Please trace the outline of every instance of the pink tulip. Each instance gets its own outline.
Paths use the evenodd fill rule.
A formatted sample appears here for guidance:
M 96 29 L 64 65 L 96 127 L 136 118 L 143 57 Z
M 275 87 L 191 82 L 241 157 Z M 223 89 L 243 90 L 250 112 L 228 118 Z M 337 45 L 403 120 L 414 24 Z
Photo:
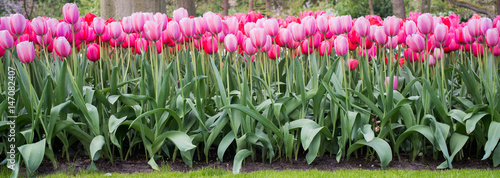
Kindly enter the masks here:
M 326 15 L 321 15 L 316 18 L 316 26 L 318 31 L 323 34 L 327 33 L 329 29 L 328 28 L 329 22 L 328 24 L 328 19 Z
M 279 40 L 282 44 L 287 45 L 292 39 L 292 33 L 287 29 L 281 29 L 278 34 L 279 34 L 278 37 L 279 35 Z
M 306 39 L 302 41 L 301 44 L 301 50 L 302 54 L 311 54 L 314 50 L 315 49 L 311 48 L 309 43 L 310 43 L 308 39 Z
M 431 55 L 429 55 L 428 60 L 428 65 L 430 66 L 434 66 L 436 62 L 433 56 Z
M 318 49 L 319 53 L 321 56 L 330 55 L 331 51 L 331 46 L 330 42 L 326 41 L 323 41 Z
M 393 90 L 397 90 L 398 84 L 398 80 L 397 76 L 394 76 L 393 81 Z M 390 79 L 390 77 L 386 77 L 385 85 L 386 89 L 389 85 Z
M 292 38 L 296 41 L 299 42 L 305 39 L 305 30 L 303 25 L 301 24 L 293 23 L 289 25 L 289 30 L 290 30 L 292 34 Z
M 63 6 L 62 14 L 63 13 L 64 20 L 66 23 L 73 24 L 77 23 L 77 22 L 80 17 L 80 13 L 76 4 L 72 3 L 68 3 Z
M 90 26 L 90 28 L 89 26 L 86 34 L 86 38 L 85 40 L 89 42 L 90 42 L 94 41 L 97 37 L 94 31 L 92 26 Z
M 125 32 L 123 33 L 130 34 L 134 32 L 133 22 L 132 17 L 124 17 L 120 23 L 121 23 L 123 31 Z M 101 23 L 103 24 L 105 24 L 104 23 L 104 21 Z M 103 25 L 103 27 L 104 28 L 105 26 Z M 104 20 L 105 19 L 101 19 L 103 20 Z M 93 25 L 96 26 L 95 24 Z M 95 19 L 94 22 L 95 23 Z M 100 23 L 102 22 L 98 22 Z
M 386 48 L 391 49 L 395 49 L 397 47 L 398 43 L 398 36 L 392 36 L 394 37 L 389 37 L 387 43 L 385 45 Z
M 290 39 L 290 41 L 287 46 L 287 47 L 291 49 L 295 49 L 299 47 L 300 45 L 300 43 L 292 39 L 291 41 Z
M 38 43 L 38 44 L 46 47 L 51 44 L 53 40 L 50 34 L 48 34 L 41 36 L 37 35 L 36 38 L 36 43 Z
M 435 40 L 440 43 L 443 43 L 446 39 L 448 35 L 448 27 L 446 25 L 442 24 L 439 24 L 435 27 L 434 32 Z
M 469 31 L 469 27 L 467 26 L 466 26 L 462 29 L 462 33 L 460 33 L 464 36 L 462 36 L 463 40 L 464 43 L 469 44 L 473 43 L 475 40 L 474 38 Z
M 53 41 L 53 45 L 54 49 L 55 50 L 57 55 L 61 57 L 66 57 L 70 55 L 72 50 L 71 47 L 70 43 L 68 41 L 65 37 L 58 37 Z
M 41 17 L 36 17 L 38 18 L 33 19 L 30 25 L 31 25 L 32 30 L 34 31 L 36 35 L 42 36 L 46 34 L 48 30 L 46 26 L 46 22 L 45 18 Z
M 179 25 L 176 21 L 173 21 L 169 22 L 167 26 L 167 30 L 165 31 L 169 32 L 167 34 L 170 39 L 175 41 L 175 40 L 179 39 L 181 35 Z
M 0 47 L 4 49 L 8 50 L 14 47 L 14 40 L 10 33 L 6 30 L 2 30 L 1 32 L 0 30 Z
M 419 16 L 417 22 L 417 26 L 420 32 L 421 33 L 425 35 L 426 35 L 432 32 L 433 28 L 433 18 L 431 14 L 427 13 L 426 13 Z
M 374 33 L 375 41 L 378 45 L 383 45 L 387 43 L 388 38 L 384 31 L 383 27 L 377 27 Z
M 468 23 L 467 24 L 468 30 L 470 35 L 474 37 L 478 37 L 478 36 L 482 35 L 481 26 L 480 21 L 477 19 L 470 19 Z
M 396 36 L 398 34 L 400 27 L 400 19 L 394 16 L 391 16 L 384 19 L 383 26 L 385 34 L 390 37 Z
M 110 36 L 111 38 L 116 40 L 116 39 L 120 37 L 120 36 L 123 32 L 121 25 L 119 22 L 113 22 L 108 25 L 108 26 L 110 34 Z
M 100 58 L 100 46 L 98 44 L 94 43 L 87 45 L 87 51 L 86 55 L 89 61 L 90 61 L 94 62 L 99 60 Z
M 347 33 L 351 31 L 352 27 L 352 20 L 350 15 L 343 15 L 345 16 L 341 16 L 342 29 L 342 33 Z
M 46 26 L 49 34 L 50 32 L 51 34 L 52 37 L 56 37 L 57 33 L 57 27 L 59 23 L 57 19 L 55 19 L 51 18 L 51 19 L 46 20 Z
M 261 51 L 262 52 L 266 52 L 270 50 L 271 48 L 272 42 L 272 38 L 268 35 L 266 35 L 266 41 L 265 45 L 261 48 L 260 47 Z
M 135 52 L 138 54 L 143 54 L 143 52 L 147 51 L 148 47 L 148 41 L 143 38 L 137 38 L 135 41 Z
M 410 21 L 406 21 L 404 27 L 406 35 L 411 35 L 417 33 L 417 27 L 415 23 L 416 22 Z
M 0 48 L 0 58 L 4 56 L 6 50 L 1 47 Z
M 256 22 L 256 27 L 264 28 L 264 24 L 266 21 L 266 19 L 264 18 L 260 18 L 262 19 L 258 19 Z
M 273 18 L 274 19 L 269 19 L 265 21 L 264 27 L 266 31 L 266 33 L 272 37 L 276 37 L 274 36 L 278 35 L 279 29 L 278 21 L 277 20 Z
M 348 66 L 350 70 L 355 70 L 357 67 L 359 63 L 360 62 L 356 59 L 351 59 L 347 60 L 347 68 Z
M 280 56 L 280 50 L 281 50 L 279 46 L 275 44 L 276 45 L 272 45 L 270 49 L 267 53 L 269 58 L 273 60 L 276 59 L 278 59 Z
M 9 18 L 10 22 L 9 21 L 8 28 L 9 32 L 15 36 L 19 36 L 23 34 L 25 30 L 26 26 L 26 20 L 23 15 L 19 14 L 11 14 Z
M 72 38 L 71 35 L 72 37 L 71 30 L 71 26 L 68 24 L 64 22 L 62 22 L 57 25 L 57 32 L 56 36 L 59 37 L 63 36 L 64 37 L 67 39 L 71 39 Z
M 238 45 L 236 37 L 232 34 L 228 34 L 224 39 L 224 43 L 225 49 L 229 52 L 233 52 L 237 50 Z
M 250 31 L 256 27 L 256 24 L 252 22 L 248 23 L 247 22 L 244 26 L 244 29 L 245 35 L 249 37 L 250 35 Z
M 242 33 L 244 32 L 238 31 L 236 37 L 238 44 L 238 45 L 242 46 L 244 39 L 245 41 L 247 37 Z
M 189 16 L 188 11 L 185 9 L 181 7 L 182 8 L 177 9 L 173 11 L 173 20 L 174 20 L 178 23 L 180 23 L 180 20 L 184 18 L 188 18 Z
M 254 55 L 257 51 L 257 50 L 252 43 L 250 38 L 247 38 L 243 43 L 243 49 L 245 53 L 245 54 L 250 55 Z
M 160 40 L 162 31 L 162 27 L 163 25 L 162 23 L 158 24 L 157 22 L 153 21 L 149 20 L 151 21 L 147 21 L 144 25 L 144 31 L 148 40 L 155 41 Z
M 253 45 L 257 48 L 262 48 L 266 43 L 267 38 L 267 34 L 266 34 L 264 29 L 262 28 L 256 27 L 250 31 L 250 38 Z
M 402 44 L 405 43 L 406 37 L 406 35 L 403 28 L 402 30 L 400 30 L 397 36 L 398 38 L 398 44 Z
M 440 48 L 435 48 L 433 54 L 434 59 L 438 59 L 438 60 L 442 58 L 443 52 Z
M 499 41 L 499 33 L 497 29 L 495 28 L 490 28 L 492 29 L 488 29 L 485 34 L 486 44 L 491 47 L 497 45 Z
M 157 12 L 159 13 L 154 14 L 153 19 L 157 24 L 161 24 L 161 31 L 167 30 L 166 29 L 166 27 L 168 22 L 168 18 L 166 14 L 164 14 Z
M 406 49 L 404 52 L 404 58 L 411 62 L 418 61 L 418 54 L 414 52 L 410 49 Z
M 30 63 L 34 61 L 35 55 L 35 51 L 33 43 L 28 41 L 23 41 L 25 42 L 21 42 L 16 45 L 17 54 L 19 59 L 22 63 Z
M 105 23 L 105 19 L 101 17 L 95 17 L 92 23 L 94 31 L 97 36 L 100 36 L 104 34 L 106 26 Z M 129 19 L 128 17 L 127 20 L 123 20 L 122 23 L 122 25 L 128 23 L 125 21 L 131 21 L 130 17 Z M 129 25 L 131 25 L 130 23 Z M 130 26 L 129 28 L 131 28 Z
M 473 54 L 475 57 L 482 56 L 483 56 L 484 52 L 483 54 L 483 45 L 481 44 L 477 44 L 479 43 L 475 42 L 473 43 L 472 43 L 471 47 Z
M 208 31 L 212 33 L 212 34 L 216 34 L 221 32 L 222 30 L 222 22 L 221 17 L 217 15 L 212 13 L 212 14 L 207 16 L 206 21 L 207 21 Z
M 500 56 L 500 48 L 497 44 L 496 46 L 490 48 L 491 53 L 495 56 Z M 2 55 L 0 53 L 0 55 L 1 57 Z M 1 50 L 0 52 L 1 53 Z
M 493 23 L 491 19 L 490 18 L 486 18 L 484 17 L 480 19 L 481 25 L 480 23 L 481 34 L 486 34 L 486 31 L 491 28 L 493 27 Z
M 338 36 L 334 41 L 334 45 L 336 54 L 339 55 L 343 55 L 347 54 L 349 48 L 349 44 L 347 38 L 343 36 Z
M 368 20 L 363 17 L 360 17 L 355 21 L 354 26 L 355 31 L 360 35 L 358 36 L 364 37 L 368 36 L 370 33 L 370 24 Z
M 145 17 L 143 13 L 139 12 L 135 13 L 133 13 L 132 16 L 132 24 L 135 31 L 139 33 L 143 31 L 143 29 L 145 21 Z
M 216 39 L 214 38 L 210 35 L 206 36 L 205 36 L 202 38 L 203 48 L 205 52 L 205 53 L 210 54 L 217 53 L 218 49 L 218 45 Z
M 76 33 L 80 31 L 82 26 L 81 19 L 79 18 L 76 23 L 71 25 L 72 29 L 71 27 L 72 32 Z
M 330 33 L 331 31 L 334 35 L 338 35 L 342 33 L 342 22 L 340 17 L 333 17 L 328 20 L 329 27 Z
M 179 21 L 179 23 L 180 29 L 182 33 L 183 36 L 188 38 L 192 37 L 195 33 L 196 31 L 195 22 L 193 19 L 185 18 L 184 18 Z
M 309 37 L 315 34 L 317 30 L 316 27 L 316 23 L 314 17 L 310 16 L 309 16 L 302 18 L 302 24 L 304 28 L 306 38 L 307 37 Z
M 196 34 L 201 36 L 202 35 L 205 33 L 208 27 L 207 26 L 206 21 L 205 19 L 201 17 L 197 17 L 196 19 L 195 17 L 195 22 Z
M 425 48 L 425 41 L 423 37 L 419 34 L 412 34 L 414 35 L 407 36 L 406 40 L 406 44 L 412 49 L 412 51 L 417 53 L 422 52 Z
M 231 17 L 223 21 L 222 25 L 224 34 L 231 34 L 236 35 L 238 30 L 238 25 L 239 27 L 238 21 L 236 17 Z

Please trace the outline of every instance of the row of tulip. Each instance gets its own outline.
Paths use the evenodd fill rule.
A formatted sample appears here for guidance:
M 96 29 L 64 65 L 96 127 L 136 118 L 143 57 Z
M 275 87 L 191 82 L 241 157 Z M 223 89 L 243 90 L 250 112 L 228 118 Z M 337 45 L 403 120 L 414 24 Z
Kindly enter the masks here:
M 433 153 L 435 159 L 441 156 L 446 160 L 438 168 L 451 168 L 454 157 L 463 158 L 467 149 L 484 155 L 483 159 L 492 158 L 495 167 L 500 163 L 500 149 L 497 145 L 500 139 L 499 72 L 498 68 L 500 16 L 493 20 L 475 15 L 466 22 L 460 22 L 460 16 L 435 17 L 430 14 L 411 13 L 409 18 L 388 17 L 383 20 L 377 16 L 370 15 L 353 19 L 349 16 L 328 16 L 323 11 L 301 13 L 300 17 L 268 18 L 254 12 L 223 17 L 209 11 L 201 17 L 189 17 L 185 9 L 174 10 L 172 18 L 162 13 L 135 13 L 118 21 L 89 14 L 81 17 L 77 5 L 67 3 L 63 8 L 63 20 L 40 16 L 29 21 L 18 13 L 0 19 L 0 80 L 1 115 L 0 131 L 8 133 L 9 100 L 8 67 L 16 67 L 16 93 L 13 97 L 18 133 L 15 143 L 20 153 L 16 158 L 17 165 L 22 159 L 29 175 L 33 175 L 45 156 L 57 167 L 57 158 L 70 158 L 70 150 L 83 146 L 92 163 L 90 169 L 96 169 L 93 161 L 105 156 L 112 163 L 115 158 L 126 159 L 133 154 L 144 153 L 153 169 L 158 169 L 157 160 L 175 160 L 178 153 L 186 164 L 192 165 L 196 155 L 200 161 L 203 154 L 207 162 L 213 153 L 222 161 L 227 154 L 234 155 L 233 172 L 239 172 L 242 162 L 250 156 L 254 161 L 257 155 L 271 162 L 278 158 L 297 159 L 299 154 L 306 153 L 306 161 L 311 164 L 318 155 L 335 154 L 338 161 L 349 158 L 352 153 L 365 154 L 367 159 L 377 155 L 383 168 L 388 166 L 394 155 L 400 158 L 401 153 L 414 159 L 421 153 Z M 7 137 L 2 137 L 2 143 L 7 143 Z

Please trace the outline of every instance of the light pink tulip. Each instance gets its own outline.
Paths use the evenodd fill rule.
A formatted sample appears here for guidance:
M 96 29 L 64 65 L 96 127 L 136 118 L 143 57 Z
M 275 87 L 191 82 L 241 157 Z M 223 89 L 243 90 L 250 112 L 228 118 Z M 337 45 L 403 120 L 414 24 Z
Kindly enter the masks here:
M 358 36 L 364 37 L 368 36 L 370 33 L 370 25 L 369 21 L 365 18 L 364 17 L 360 17 L 355 21 L 354 26 L 355 31 L 360 35 Z
M 34 61 L 35 55 L 35 51 L 33 43 L 28 41 L 23 41 L 25 42 L 21 42 L 16 45 L 16 49 L 19 60 L 23 63 L 30 63 Z
M 72 50 L 71 47 L 70 43 L 68 41 L 65 37 L 58 37 L 53 41 L 53 45 L 54 49 L 56 52 L 58 56 L 62 57 L 66 57 L 70 55 Z
M 72 3 L 68 3 L 64 5 L 62 10 L 63 14 L 64 20 L 66 23 L 73 24 L 77 23 L 77 22 L 80 17 L 80 13 L 76 4 Z

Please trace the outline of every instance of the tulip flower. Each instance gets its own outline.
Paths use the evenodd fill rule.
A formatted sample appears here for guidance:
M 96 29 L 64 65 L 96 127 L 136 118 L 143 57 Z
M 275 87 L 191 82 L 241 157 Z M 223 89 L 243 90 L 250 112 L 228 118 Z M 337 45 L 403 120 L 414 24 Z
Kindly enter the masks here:
M 383 26 L 385 34 L 390 37 L 396 36 L 398 34 L 400 27 L 400 19 L 394 16 L 391 16 L 384 19 Z
M 250 31 L 250 38 L 253 45 L 257 48 L 261 48 L 266 44 L 267 38 L 267 34 L 266 34 L 264 29 L 262 28 L 256 27 Z
M 279 40 L 282 44 L 287 45 L 292 39 L 292 34 L 289 29 L 281 29 L 278 34 L 279 38 Z
M 157 22 L 153 21 L 149 20 L 151 21 L 147 21 L 144 25 L 144 31 L 148 40 L 155 41 L 159 40 L 161 38 L 162 28 L 163 24 L 162 23 L 158 24 Z
M 377 27 L 374 33 L 375 41 L 378 45 L 383 45 L 387 43 L 388 38 L 384 31 L 383 27 Z
M 120 37 L 120 36 L 123 32 L 121 25 L 119 22 L 113 22 L 108 25 L 108 26 L 110 34 L 110 36 L 111 38 L 116 40 L 116 39 Z
M 349 45 L 347 38 L 344 37 L 344 36 L 340 36 L 336 38 L 334 42 L 335 51 L 337 55 L 343 55 L 347 54 Z
M 393 81 L 393 90 L 397 90 L 398 84 L 398 80 L 397 76 L 394 76 Z M 387 88 L 388 88 L 390 80 L 390 77 L 386 77 L 385 86 Z
M 277 20 L 275 19 L 269 19 L 265 21 L 264 27 L 265 29 L 267 34 L 272 37 L 276 37 L 274 36 L 278 35 L 279 29 L 279 25 Z
M 36 40 L 38 44 L 46 47 L 51 44 L 53 40 L 50 34 L 45 34 L 47 35 L 39 36 L 37 34 L 36 39 Z
M 14 44 L 14 40 L 13 38 L 7 30 L 3 30 L 1 31 L 0 32 L 0 47 L 7 50 L 13 48 Z
M 67 39 L 72 39 L 71 28 L 72 27 L 68 24 L 64 22 L 62 22 L 57 25 L 57 31 L 56 36 L 59 37 L 63 36 L 64 37 Z
M 135 41 L 135 52 L 138 54 L 143 54 L 143 52 L 147 51 L 148 47 L 148 41 L 143 38 L 137 38 Z
M 296 41 L 299 42 L 305 39 L 305 30 L 303 25 L 301 24 L 293 23 L 289 25 L 289 30 L 290 30 L 292 34 L 292 38 Z
M 488 29 L 485 34 L 486 44 L 491 47 L 497 45 L 499 41 L 499 33 L 497 29 L 495 28 L 490 28 L 492 29 Z
M 436 62 L 433 56 L 434 55 L 429 55 L 428 59 L 429 61 L 428 62 L 429 66 L 434 66 Z
M 0 47 L 0 58 L 4 56 L 6 50 L 4 48 Z
M 300 43 L 292 39 L 292 41 L 291 39 L 287 46 L 288 48 L 293 49 L 298 48 L 300 45 Z
M 319 53 L 321 56 L 330 55 L 331 51 L 331 46 L 330 42 L 326 41 L 323 41 L 318 49 Z
M 245 54 L 250 55 L 254 55 L 257 51 L 257 50 L 253 45 L 250 38 L 247 38 L 243 43 L 243 49 L 245 53 Z
M 196 32 L 195 22 L 193 19 L 185 18 L 184 18 L 179 21 L 179 23 L 180 29 L 183 36 L 189 38 L 193 36 Z
M 216 53 L 218 51 L 218 47 L 217 42 L 215 38 L 209 35 L 210 36 L 205 36 L 202 38 L 203 48 L 205 52 L 205 53 L 210 54 Z
M 16 45 L 16 49 L 19 60 L 23 63 L 30 63 L 34 61 L 35 55 L 35 51 L 33 43 L 28 41 L 23 41 L 25 42 L 21 42 Z
M 72 3 L 68 3 L 63 6 L 63 10 L 62 11 L 64 20 L 66 23 L 73 24 L 77 23 L 77 22 L 80 17 L 80 13 L 76 4 Z
M 143 13 L 139 12 L 137 13 L 133 13 L 132 16 L 132 20 L 133 30 L 134 28 L 135 32 L 137 32 L 139 33 L 143 31 L 145 21 L 145 17 Z
M 434 36 L 436 41 L 440 43 L 443 43 L 446 39 L 448 35 L 448 27 L 446 25 L 442 24 L 439 24 L 435 27 L 434 32 Z
M 303 19 L 302 20 L 302 24 L 304 28 L 306 38 L 307 37 L 309 37 L 315 34 L 317 30 L 316 27 L 316 22 L 313 16 L 308 16 Z
M 238 21 L 236 17 L 230 17 L 222 22 L 223 31 L 225 35 L 230 34 L 236 35 L 238 31 Z M 277 21 L 276 24 L 277 26 Z M 181 25 L 182 27 L 182 24 Z
M 316 18 L 316 27 L 319 32 L 323 34 L 327 33 L 329 31 L 328 27 L 329 27 L 328 19 L 326 15 L 321 15 Z
M 71 47 L 70 43 L 68 41 L 65 37 L 57 37 L 53 42 L 54 49 L 57 55 L 61 57 L 66 57 L 70 55 L 72 50 Z
M 338 35 L 342 33 L 342 22 L 340 17 L 333 17 L 328 20 L 329 27 L 330 33 L 331 31 L 334 35 Z
M 497 44 L 496 46 L 490 48 L 490 52 L 495 56 L 500 56 L 500 48 Z M 1 48 L 0 51 L 0 56 L 2 56 L 1 53 Z
M 182 8 L 177 9 L 173 11 L 173 20 L 177 22 L 178 23 L 180 23 L 180 20 L 184 19 L 182 18 L 187 18 L 189 17 L 188 12 L 187 10 L 181 7 Z
M 301 50 L 302 54 L 311 54 L 314 50 L 314 49 L 310 47 L 309 43 L 310 43 L 308 39 L 307 39 L 301 42 Z
M 364 37 L 368 36 L 370 33 L 370 24 L 368 20 L 363 17 L 359 17 L 354 24 L 354 27 L 355 31 L 360 35 L 358 36 Z
M 121 20 L 120 24 L 121 22 L 122 28 L 124 33 L 129 34 L 133 33 L 134 31 L 133 22 L 132 17 L 125 17 Z M 102 20 L 104 20 L 103 18 Z M 99 23 L 101 23 L 100 21 Z M 104 25 L 103 27 L 105 27 Z M 95 20 L 94 21 L 95 23 Z
M 473 54 L 475 57 L 482 56 L 483 56 L 484 52 L 483 54 L 483 45 L 481 44 L 476 43 L 478 42 L 473 42 L 471 46 Z
M 8 28 L 9 32 L 15 36 L 19 36 L 23 34 L 25 30 L 26 26 L 26 20 L 24 16 L 20 14 L 11 14 L 9 18 Z
M 342 33 L 347 33 L 351 31 L 352 27 L 352 19 L 350 15 L 343 15 L 345 16 L 341 16 L 342 29 Z
M 280 56 L 280 50 L 281 50 L 279 46 L 275 44 L 276 45 L 272 45 L 270 49 L 270 50 L 267 51 L 268 57 L 273 60 L 276 59 L 278 59 Z
M 348 59 L 346 65 L 347 63 L 347 68 L 348 66 L 350 70 L 355 70 L 357 67 L 359 63 L 357 59 Z
M 222 30 L 222 22 L 221 17 L 213 13 L 206 16 L 208 17 L 204 19 L 207 21 L 208 31 L 212 33 L 212 34 L 216 34 L 221 32 Z
M 470 19 L 468 23 L 467 24 L 468 30 L 470 35 L 474 37 L 478 37 L 478 36 L 482 35 L 481 26 L 481 22 L 477 19 Z
M 179 24 L 175 21 L 170 21 L 172 22 L 169 22 L 167 26 L 167 30 L 165 31 L 169 32 L 167 34 L 170 39 L 175 41 L 175 40 L 179 39 L 181 35 L 180 30 Z
M 247 22 L 244 26 L 244 29 L 245 35 L 249 37 L 250 35 L 250 31 L 257 26 L 256 25 L 256 24 L 252 22 L 248 23 Z
M 418 53 L 424 50 L 425 48 L 425 41 L 423 37 L 419 34 L 414 34 L 410 36 L 407 36 L 406 41 L 407 44 L 413 52 L 417 52 Z
M 206 21 L 205 19 L 201 17 L 198 17 L 194 19 L 195 21 L 196 34 L 201 36 L 202 35 L 206 32 L 207 26 Z
M 265 45 L 261 48 L 260 47 L 261 52 L 266 52 L 270 50 L 272 43 L 272 38 L 268 35 L 266 35 L 266 41 Z
M 480 19 L 481 25 L 480 23 L 481 34 L 486 34 L 486 31 L 491 28 L 493 27 L 493 23 L 491 19 L 489 18 L 482 18 Z
M 88 59 L 89 60 L 93 62 L 98 61 L 100 58 L 100 46 L 98 44 L 94 43 L 87 45 L 87 51 L 86 56 Z
M 100 17 L 95 17 L 92 23 L 93 27 L 93 29 L 96 35 L 99 36 L 103 35 L 104 32 L 106 27 L 104 18 Z M 130 17 L 129 19 L 128 17 L 127 20 L 122 20 L 122 25 L 128 23 L 123 21 L 131 21 Z M 130 23 L 129 25 L 131 25 Z
M 36 35 L 42 36 L 46 34 L 48 31 L 47 27 L 46 26 L 46 22 L 45 18 L 41 17 L 36 17 L 38 18 L 33 19 L 30 25 L 31 25 L 32 30 L 34 31 Z
M 406 21 L 405 25 L 404 26 L 405 31 L 406 35 L 411 35 L 417 33 L 417 27 L 414 21 Z
M 434 24 L 432 15 L 428 13 L 426 13 L 421 15 L 420 15 L 417 20 L 417 26 L 420 32 L 421 33 L 425 35 L 431 33 L 434 28 L 433 27 Z
M 443 53 L 441 49 L 437 48 L 435 48 L 433 54 L 434 59 L 438 59 L 438 60 L 442 58 Z
M 228 34 L 224 39 L 224 43 L 225 49 L 229 52 L 233 52 L 237 50 L 238 45 L 236 37 L 232 34 Z

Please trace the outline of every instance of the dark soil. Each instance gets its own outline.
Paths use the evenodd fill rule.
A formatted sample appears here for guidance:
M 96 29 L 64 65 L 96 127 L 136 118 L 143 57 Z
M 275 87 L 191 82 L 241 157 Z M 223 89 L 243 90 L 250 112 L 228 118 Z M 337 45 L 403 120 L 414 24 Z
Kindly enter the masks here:
M 244 164 L 241 171 L 248 172 L 262 170 L 309 170 L 313 169 L 329 171 L 344 169 L 353 169 L 376 170 L 380 170 L 380 161 L 377 159 L 371 160 L 365 160 L 365 156 L 356 158 L 353 155 L 348 161 L 343 159 L 339 162 L 336 161 L 335 156 L 324 156 L 316 158 L 312 164 L 308 165 L 305 158 L 300 158 L 291 162 L 287 159 L 278 160 L 271 163 L 267 162 L 263 163 L 258 161 L 254 162 L 248 160 Z M 130 160 L 114 160 L 115 165 L 112 165 L 109 160 L 101 159 L 95 162 L 99 170 L 103 172 L 136 173 L 134 172 L 150 172 L 154 170 L 147 164 L 147 159 L 143 156 L 129 159 Z M 390 163 L 387 169 L 420 170 L 435 170 L 444 159 L 433 160 L 432 156 L 428 157 L 425 158 L 419 157 L 414 161 L 402 157 L 400 162 L 395 156 Z M 68 162 L 65 160 L 59 160 L 59 167 L 55 170 L 49 161 L 44 161 L 38 170 L 39 174 L 45 175 L 59 171 L 66 172 L 70 174 L 88 170 L 91 161 L 87 158 L 83 158 Z M 226 161 L 222 162 L 216 161 L 204 162 L 193 162 L 193 167 L 188 166 L 179 159 L 172 163 L 172 161 L 165 162 L 157 161 L 159 166 L 168 164 L 171 171 L 179 171 L 183 172 L 205 168 L 232 170 L 232 161 Z M 461 160 L 453 160 L 453 169 L 500 169 L 499 167 L 493 167 L 491 160 L 487 160 L 481 161 L 480 158 L 473 158 L 467 157 Z

